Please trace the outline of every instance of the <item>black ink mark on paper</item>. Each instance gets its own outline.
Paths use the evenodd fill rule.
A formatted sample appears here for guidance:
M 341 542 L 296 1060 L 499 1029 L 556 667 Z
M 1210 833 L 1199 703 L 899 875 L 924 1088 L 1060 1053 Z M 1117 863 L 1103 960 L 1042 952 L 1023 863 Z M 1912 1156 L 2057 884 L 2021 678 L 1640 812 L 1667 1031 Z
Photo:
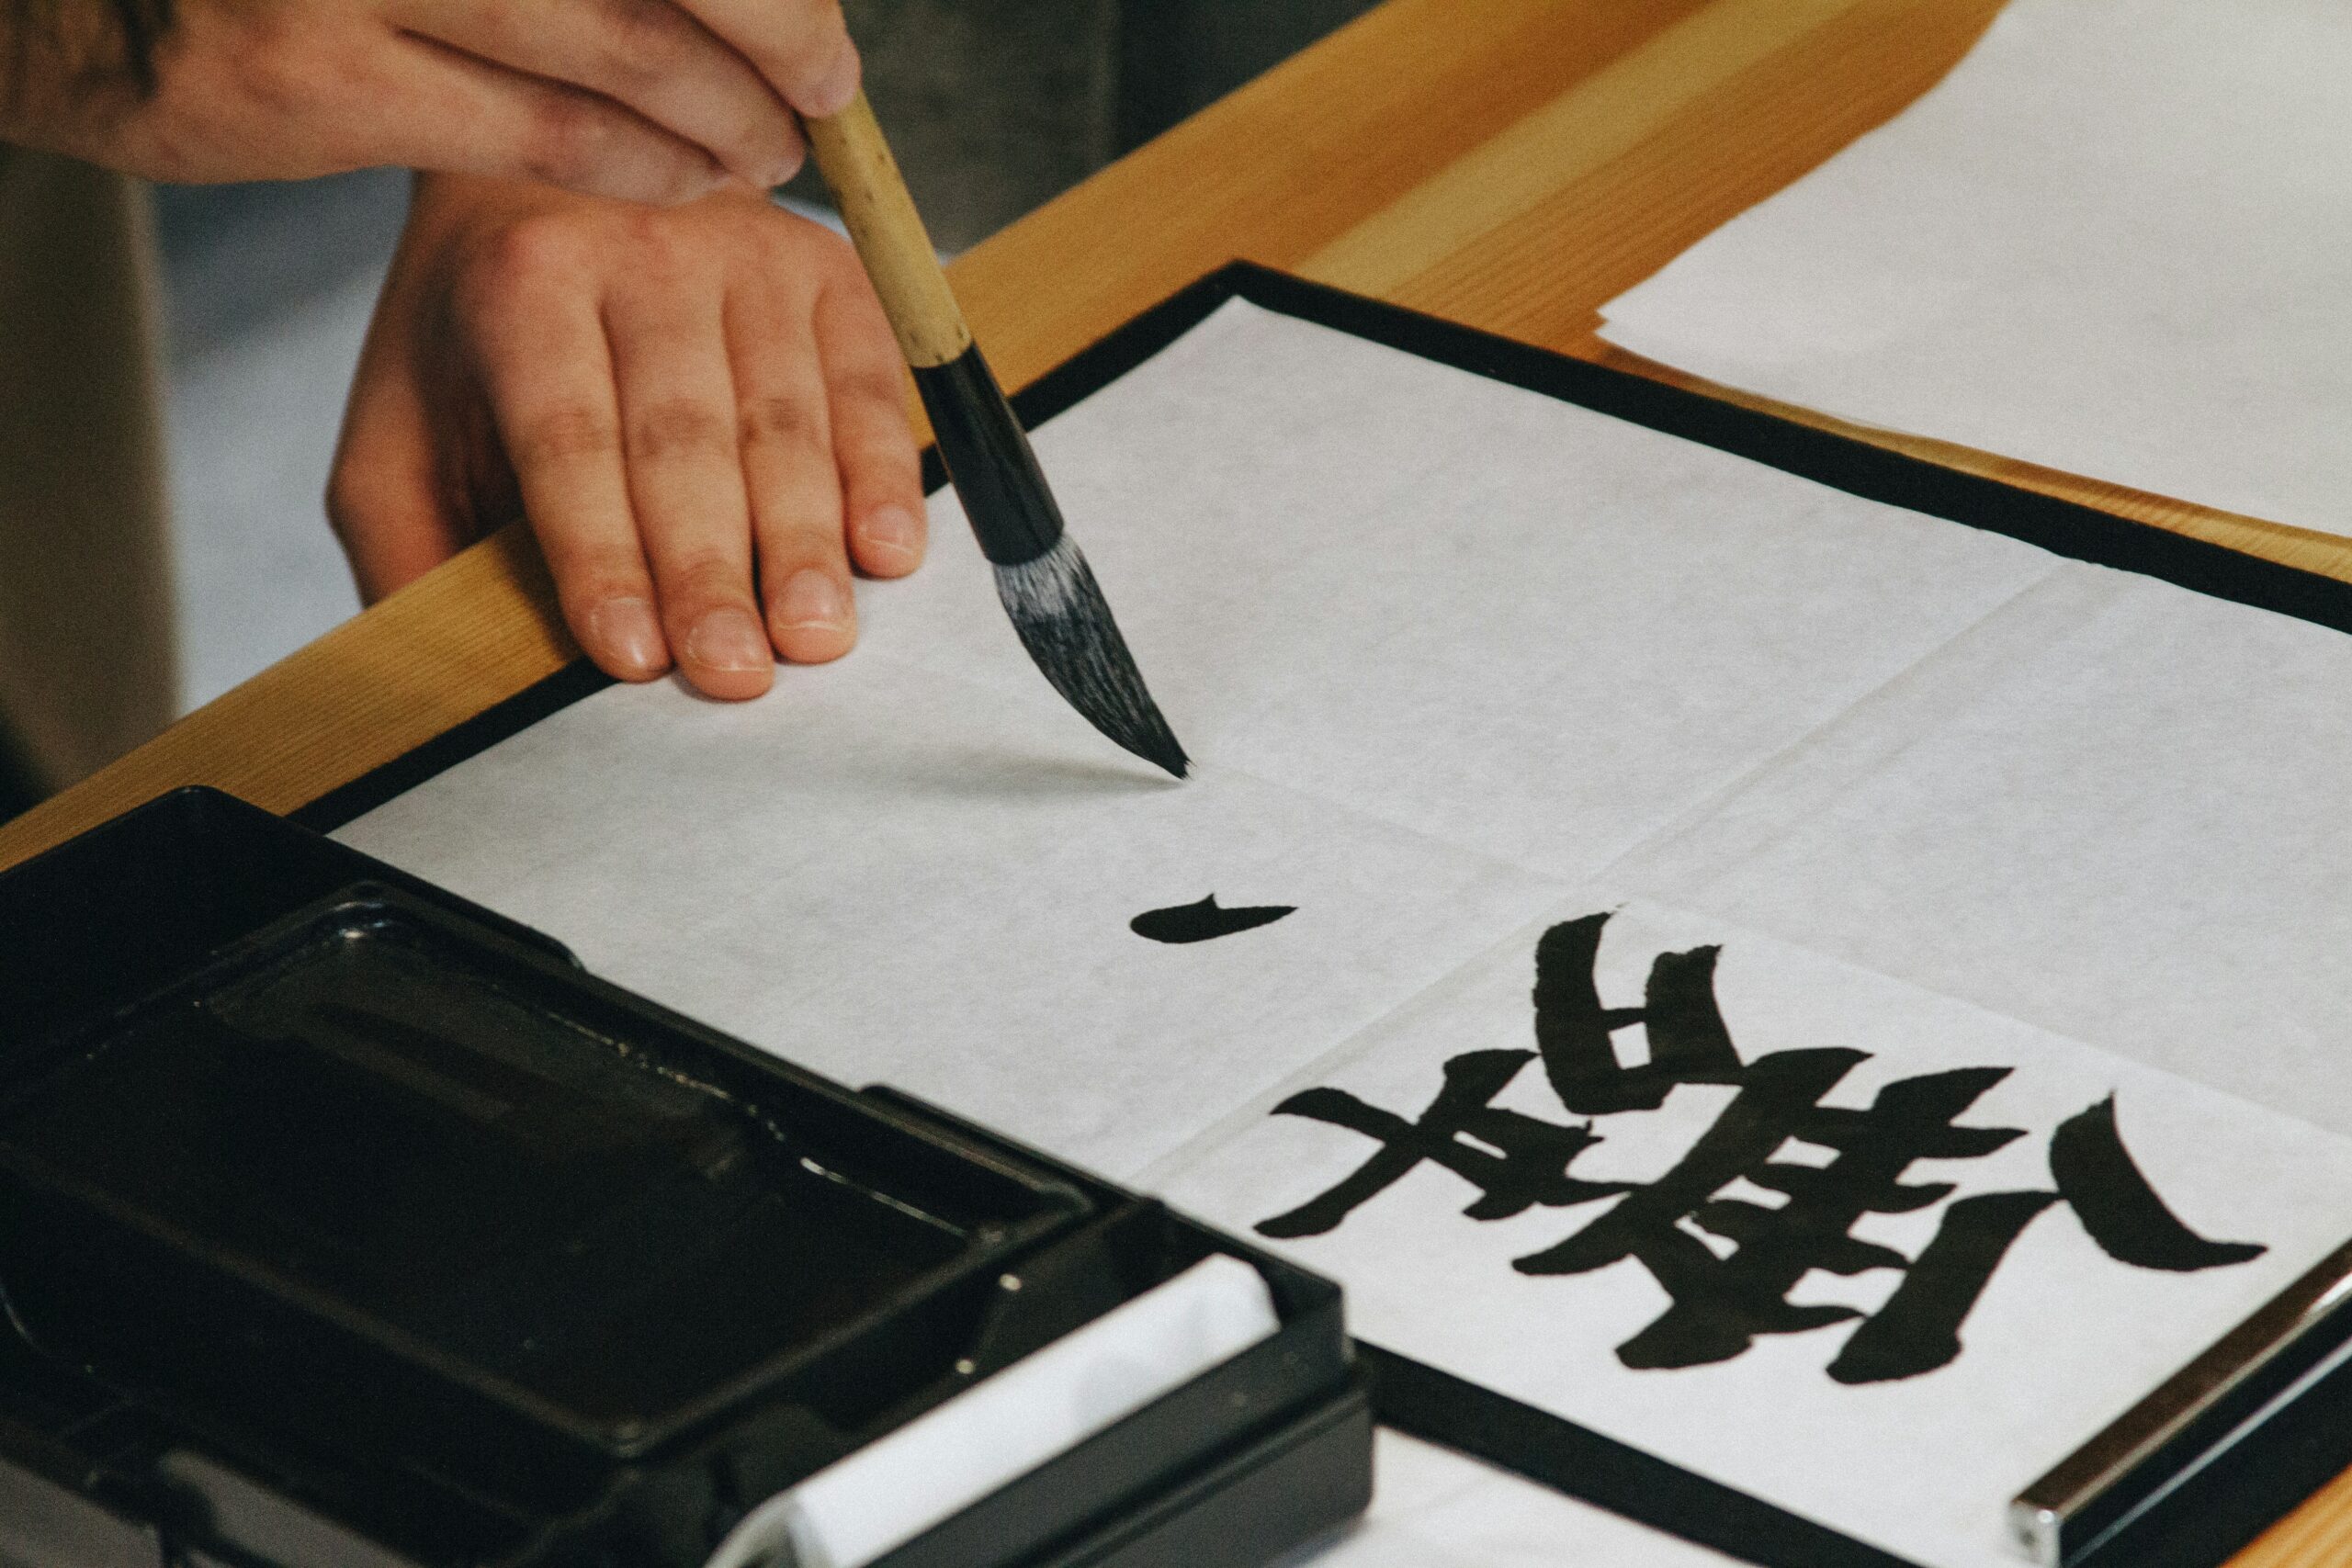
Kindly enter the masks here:
M 1679 1084 L 1736 1085 L 1745 1070 L 1715 1003 L 1713 989 L 1717 946 L 1660 955 L 1653 962 L 1642 1009 L 1602 1007 L 1593 976 L 1607 914 L 1562 922 L 1547 931 L 1537 943 L 1534 997 L 1534 1036 L 1553 1089 L 1566 1111 L 1585 1115 L 1660 1108 L 1671 1089 Z M 1620 1067 L 1610 1040 L 1616 1031 L 1644 1023 L 1651 1049 L 1648 1064 L 1631 1069 Z
M 1135 933 L 1161 943 L 1182 944 L 1212 940 L 1269 924 L 1295 911 L 1295 906 L 1275 906 L 1221 908 L 1213 893 L 1195 903 L 1154 909 L 1136 916 L 1129 924 Z
M 2055 1185 L 2094 1241 L 2116 1260 L 2153 1270 L 2188 1272 L 2245 1262 L 2267 1250 L 2258 1244 L 2213 1242 L 2197 1235 L 2177 1218 L 2147 1181 L 2120 1139 L 2112 1096 L 2063 1122 L 2052 1138 L 2048 1157 Z
M 1444 1065 L 1444 1086 L 1431 1107 L 1414 1123 L 1373 1106 L 1340 1089 L 1309 1089 L 1284 1100 L 1272 1113 L 1306 1117 L 1363 1134 L 1385 1145 L 1355 1172 L 1322 1197 L 1258 1225 L 1260 1233 L 1283 1239 L 1321 1234 L 1336 1227 L 1351 1211 L 1429 1160 L 1477 1186 L 1482 1195 L 1464 1212 L 1476 1220 L 1509 1218 L 1534 1205 L 1565 1206 L 1624 1191 L 1624 1183 L 1600 1184 L 1567 1176 L 1566 1167 L 1598 1138 L 1588 1126 L 1563 1126 L 1489 1104 L 1532 1055 L 1526 1051 L 1491 1050 L 1465 1053 Z
M 1521 1272 L 1545 1276 L 1590 1272 L 1629 1258 L 1643 1264 L 1673 1300 L 1668 1310 L 1618 1349 L 1620 1361 L 1635 1370 L 1673 1369 L 1726 1361 L 1745 1352 L 1759 1336 L 1800 1332 L 1860 1317 L 1859 1310 L 1840 1305 L 1792 1303 L 1790 1294 L 1811 1269 L 1847 1278 L 1877 1269 L 1907 1269 L 1911 1258 L 1849 1234 L 1864 1215 L 1903 1213 L 1928 1208 L 1954 1191 L 1951 1183 L 1905 1184 L 1899 1179 L 1916 1160 L 1981 1158 L 2023 1135 L 2019 1129 L 1962 1127 L 1955 1120 L 2007 1073 L 2004 1069 L 1967 1069 L 1907 1079 L 1884 1087 L 1868 1110 L 1832 1108 L 1819 1103 L 1868 1054 L 1841 1047 L 1772 1052 L 1752 1063 L 1736 1099 L 1675 1167 L 1561 1243 L 1514 1262 Z M 1834 1152 L 1826 1166 L 1778 1161 L 1770 1156 L 1792 1139 Z M 1716 1194 L 1742 1178 L 1783 1197 L 1778 1207 Z M 1907 1325 L 1883 1313 L 1883 1332 L 1906 1347 L 1918 1341 Z M 1736 1244 L 1721 1258 L 1688 1224 Z
M 1935 1235 L 1913 1257 L 1853 1235 L 1865 1217 L 1927 1211 L 1954 1196 L 1955 1182 L 1903 1180 L 1915 1161 L 1982 1159 L 2025 1135 L 2024 1129 L 1965 1125 L 1958 1120 L 2012 1069 L 1968 1066 L 1886 1083 L 1866 1109 L 1824 1104 L 1825 1098 L 1871 1053 L 1844 1047 L 1795 1048 L 1742 1060 L 1713 997 L 1714 946 L 1656 958 L 1641 1008 L 1604 1008 L 1594 975 L 1606 914 L 1559 923 L 1538 942 L 1533 1004 L 1537 1050 L 1475 1050 L 1449 1059 L 1437 1097 L 1411 1121 L 1332 1088 L 1313 1088 L 1284 1099 L 1272 1111 L 1347 1129 L 1381 1145 L 1359 1168 L 1320 1195 L 1255 1227 L 1278 1239 L 1325 1234 L 1424 1162 L 1452 1172 L 1479 1191 L 1464 1213 L 1476 1221 L 1618 1200 L 1560 1242 L 1514 1261 L 1520 1273 L 1552 1276 L 1588 1274 L 1629 1260 L 1641 1265 L 1671 1299 L 1668 1309 L 1617 1348 L 1622 1363 L 1637 1370 L 1680 1369 L 1731 1360 L 1760 1337 L 1856 1323 L 1827 1374 L 1844 1384 L 1883 1382 L 1933 1372 L 1962 1353 L 1961 1329 L 2015 1242 L 2045 1209 L 2066 1205 L 2107 1256 L 2132 1267 L 2182 1272 L 2244 1263 L 2266 1250 L 2258 1244 L 2211 1242 L 2186 1227 L 2150 1186 L 2120 1139 L 2111 1097 L 2066 1120 L 2052 1136 L 2047 1156 L 2055 1189 L 1962 1196 L 1944 1207 Z M 1585 1180 L 1569 1168 L 1601 1138 L 1593 1119 L 1659 1108 L 1684 1083 L 1732 1087 L 1736 1096 L 1667 1173 L 1649 1182 Z M 1876 1312 L 1790 1299 L 1808 1273 L 1851 1277 L 1882 1269 L 1903 1279 Z M 1581 1122 L 1555 1122 L 1492 1102 L 1539 1055 L 1555 1097 Z M 1618 1061 L 1611 1035 L 1635 1023 L 1648 1035 L 1649 1060 L 1630 1067 Z M 1792 1142 L 1828 1154 L 1826 1164 L 1772 1157 Z M 1723 1195 L 1741 1181 L 1780 1196 L 1770 1203 Z
M 1831 1379 L 1849 1385 L 1895 1381 L 1950 1363 L 1962 1352 L 1961 1326 L 1989 1280 L 2024 1228 L 2059 1198 L 2047 1191 L 2010 1191 L 1975 1195 L 1955 1201 L 1947 1210 L 1936 1235 L 1908 1266 L 1902 1283 L 1878 1314 L 1861 1322 L 1826 1369 Z

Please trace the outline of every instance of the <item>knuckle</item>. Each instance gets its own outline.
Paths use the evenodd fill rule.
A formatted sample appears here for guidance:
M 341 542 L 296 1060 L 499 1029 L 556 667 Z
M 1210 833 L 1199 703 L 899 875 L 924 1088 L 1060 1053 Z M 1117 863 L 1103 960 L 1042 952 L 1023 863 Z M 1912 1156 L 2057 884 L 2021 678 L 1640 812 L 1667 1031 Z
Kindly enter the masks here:
M 517 468 L 527 469 L 563 466 L 612 456 L 619 450 L 620 440 L 612 413 L 601 405 L 586 401 L 560 402 L 518 422 L 509 439 L 510 456 Z
M 527 172 L 534 179 L 560 186 L 576 186 L 593 164 L 598 136 L 594 108 L 570 94 L 555 93 L 541 96 L 532 108 L 524 164 Z
M 239 18 L 241 36 L 234 59 L 238 85 L 247 98 L 260 107 L 288 114 L 311 96 L 322 62 L 298 13 L 301 8 L 254 7 Z
M 332 461 L 325 487 L 324 501 L 331 521 L 360 514 L 369 509 L 374 489 L 372 468 L 354 449 L 348 438 Z
M 414 498 L 381 463 L 346 452 L 339 453 L 329 471 L 322 499 L 325 516 L 332 535 L 347 548 L 392 524 L 414 506 Z
M 780 394 L 748 399 L 738 412 L 738 444 L 747 452 L 762 450 L 813 451 L 823 446 L 818 412 L 801 399 Z
M 732 423 L 722 412 L 698 397 L 678 397 L 661 400 L 647 406 L 631 419 L 628 434 L 628 450 L 634 459 L 655 463 L 683 458 L 701 458 L 731 454 L 734 448 Z
M 575 224 L 567 218 L 549 213 L 536 213 L 502 226 L 483 241 L 468 269 L 467 287 L 488 298 L 483 302 L 503 300 L 548 279 L 564 279 L 580 271 L 590 259 L 590 247 Z
M 559 89 L 542 93 L 532 107 L 523 158 L 526 172 L 539 182 L 577 188 L 595 179 L 618 156 L 626 131 L 616 113 L 583 94 Z
M 687 550 L 662 561 L 659 568 L 664 604 L 691 620 L 712 607 L 733 604 L 748 607 L 752 604 L 749 567 L 741 558 L 715 549 L 703 547 Z
M 886 421 L 897 429 L 907 429 L 906 388 L 903 374 L 894 369 L 874 368 L 844 371 L 829 378 L 829 389 L 836 403 L 871 422 Z
M 368 510 L 368 499 L 363 487 L 347 469 L 338 466 L 330 475 L 324 496 L 324 511 L 333 536 L 347 545 L 356 535 L 364 529 Z
M 667 209 L 632 208 L 617 216 L 615 254 L 626 254 L 630 270 L 656 289 L 673 289 L 707 276 L 712 254 L 692 215 Z
M 641 85 L 664 80 L 692 58 L 697 39 L 686 15 L 668 0 L 600 0 L 594 12 L 605 64 L 620 80 Z

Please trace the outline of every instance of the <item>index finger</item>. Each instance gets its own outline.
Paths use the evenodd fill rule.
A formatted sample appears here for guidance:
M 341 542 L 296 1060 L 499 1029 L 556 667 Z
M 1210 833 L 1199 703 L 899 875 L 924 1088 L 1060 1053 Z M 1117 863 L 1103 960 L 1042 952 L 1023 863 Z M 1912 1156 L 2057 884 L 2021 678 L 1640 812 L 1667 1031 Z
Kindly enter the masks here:
M 786 101 L 805 117 L 822 118 L 838 113 L 853 100 L 860 85 L 860 60 L 846 28 L 839 0 L 674 0 L 705 26 L 743 55 Z
M 798 125 L 748 60 L 670 0 L 569 0 L 560 16 L 543 7 L 481 4 L 479 0 L 397 0 L 394 15 L 405 29 L 510 70 L 602 96 L 700 149 L 747 183 L 772 186 L 790 178 L 801 159 Z

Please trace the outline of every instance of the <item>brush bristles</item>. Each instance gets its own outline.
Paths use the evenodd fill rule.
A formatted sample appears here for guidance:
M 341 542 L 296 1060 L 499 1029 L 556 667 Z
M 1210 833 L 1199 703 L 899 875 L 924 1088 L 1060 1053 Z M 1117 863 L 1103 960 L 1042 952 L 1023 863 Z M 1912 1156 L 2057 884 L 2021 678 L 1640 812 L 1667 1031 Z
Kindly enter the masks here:
M 1066 533 L 1051 549 L 1028 562 L 994 567 L 999 593 L 1023 643 L 1049 682 L 1102 733 L 1125 750 L 1182 779 L 1189 761 L 1145 686 L 1094 577 L 1074 541 Z

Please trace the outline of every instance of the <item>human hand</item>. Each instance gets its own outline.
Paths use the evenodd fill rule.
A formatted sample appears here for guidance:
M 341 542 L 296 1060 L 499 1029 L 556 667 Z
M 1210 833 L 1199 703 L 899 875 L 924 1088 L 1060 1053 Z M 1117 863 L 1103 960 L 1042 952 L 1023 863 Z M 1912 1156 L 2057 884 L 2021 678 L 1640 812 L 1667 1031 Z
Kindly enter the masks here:
M 817 118 L 836 112 L 855 94 L 860 66 L 835 0 L 71 0 L 65 5 L 0 5 L 0 139 L 44 148 L 153 179 L 189 183 L 310 176 L 381 164 L 538 180 L 597 194 L 664 203 L 697 197 L 729 177 L 765 189 L 791 177 L 803 153 L 793 109 Z M 134 36 L 159 10 L 171 23 L 149 52 Z
M 833 233 L 749 193 L 727 192 L 662 211 L 514 183 L 424 177 L 364 348 L 329 486 L 328 509 L 366 599 L 373 603 L 519 512 L 528 517 L 553 574 L 566 621 L 595 663 L 619 679 L 648 680 L 677 662 L 695 687 L 715 697 L 748 698 L 770 686 L 775 657 L 819 662 L 845 653 L 855 637 L 849 562 L 876 576 L 901 576 L 919 564 L 924 542 L 923 498 L 897 344 L 853 251 Z

